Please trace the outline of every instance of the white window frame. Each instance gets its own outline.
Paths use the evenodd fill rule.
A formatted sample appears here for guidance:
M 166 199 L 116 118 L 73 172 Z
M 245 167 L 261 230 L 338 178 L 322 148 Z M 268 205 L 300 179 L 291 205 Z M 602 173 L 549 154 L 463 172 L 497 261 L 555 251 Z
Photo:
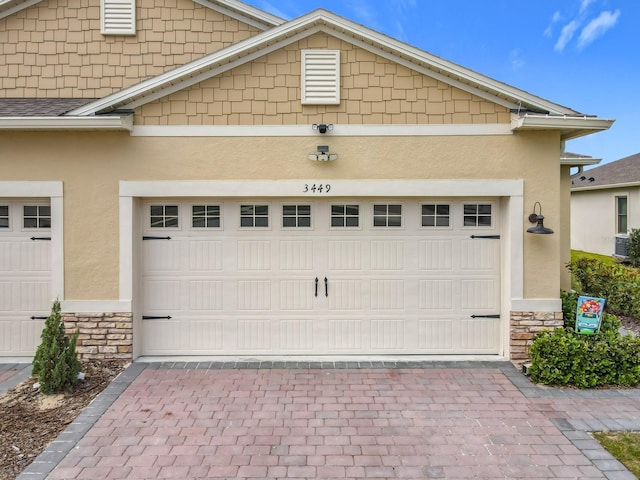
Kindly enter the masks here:
M 629 230 L 628 226 L 629 224 L 629 196 L 625 194 L 626 195 L 615 195 L 615 211 L 616 215 L 615 220 L 615 224 L 616 234 L 627 234 Z M 625 231 L 621 231 L 620 224 L 620 218 L 622 214 L 620 212 L 620 203 L 619 203 L 621 199 L 625 199 L 626 205 L 626 213 L 623 214 L 626 220 L 627 229 Z
M 445 230 L 450 230 L 453 228 L 454 212 L 454 205 L 450 202 L 433 202 L 425 201 L 420 203 L 419 218 L 419 228 L 422 229 Z M 435 212 L 433 216 L 435 225 L 431 226 L 423 225 L 423 218 L 426 216 L 422 214 L 422 210 L 424 206 L 435 206 Z M 438 217 L 444 217 L 444 215 L 438 215 L 437 210 L 439 206 L 446 206 L 449 208 L 449 212 L 447 216 L 448 220 L 448 225 L 444 226 L 438 226 L 437 221 Z
M 391 203 L 387 202 L 375 202 L 371 204 L 371 228 L 378 229 L 403 230 L 405 225 L 404 222 L 404 212 L 405 214 L 404 204 L 400 202 L 395 202 Z M 400 225 L 389 225 L 389 217 L 397 217 L 398 215 L 389 213 L 389 206 L 400 206 Z M 386 207 L 386 213 L 383 215 L 376 215 L 375 210 L 376 206 L 382 206 Z M 385 218 L 385 225 L 375 225 L 375 221 L 376 217 Z
M 218 230 L 223 230 L 223 213 L 224 209 L 222 203 L 217 203 L 197 202 L 189 205 L 190 218 L 189 227 L 193 230 L 203 231 Z M 219 226 L 207 226 L 207 207 L 218 207 L 219 211 L 218 217 L 219 219 Z M 193 207 L 205 207 L 205 213 L 204 217 L 197 217 L 200 218 L 204 218 L 205 222 L 205 226 L 200 227 L 193 225 L 194 217 Z
M 52 219 L 51 205 L 48 203 L 29 202 L 25 202 L 21 209 L 21 230 L 25 232 L 46 231 L 51 231 Z M 35 216 L 28 216 L 30 218 L 36 218 L 37 226 L 33 227 L 29 227 L 25 226 L 25 218 L 27 217 L 24 209 L 27 207 L 34 207 L 38 210 Z M 39 210 L 43 207 L 49 207 L 49 215 L 41 215 Z M 49 226 L 40 226 L 40 221 L 44 218 L 49 218 Z
M 311 203 L 297 202 L 283 202 L 281 206 L 281 228 L 286 231 L 305 230 L 312 230 L 314 223 L 314 209 Z M 284 213 L 284 207 L 296 207 L 296 212 L 295 216 L 287 215 L 287 218 L 296 218 L 296 226 L 285 226 L 284 223 L 285 214 Z M 299 226 L 298 224 L 301 217 L 299 213 L 299 207 L 309 207 L 309 214 L 310 226 Z M 306 217 L 306 215 L 302 215 L 302 217 Z
M 6 219 L 7 223 L 6 227 L 0 225 L 0 231 L 11 231 L 12 229 L 12 207 L 10 203 L 6 202 L 0 202 L 0 207 L 6 207 L 7 209 L 7 214 L 5 215 L 0 214 L 0 219 Z
M 238 219 L 238 224 L 240 229 L 245 231 L 249 230 L 264 231 L 270 230 L 272 227 L 272 207 L 270 202 L 262 202 L 258 203 L 250 202 L 243 202 L 239 204 Z M 253 220 L 253 225 L 249 226 L 242 226 L 242 219 L 243 217 L 242 208 L 246 206 L 253 207 L 253 212 L 251 216 Z M 262 207 L 267 206 L 267 213 L 266 217 L 262 215 L 256 217 L 255 210 L 256 207 Z M 267 226 L 255 226 L 255 218 L 267 218 Z M 249 218 L 248 215 L 244 217 Z
M 480 201 L 462 201 L 461 204 L 462 210 L 460 215 L 460 219 L 462 223 L 462 229 L 484 229 L 488 230 L 495 229 L 496 225 L 496 221 L 495 204 L 492 202 Z M 475 205 L 479 207 L 481 205 L 489 205 L 491 208 L 491 212 L 490 216 L 491 224 L 489 225 L 465 225 L 464 217 L 469 215 L 465 214 L 464 209 L 466 205 Z M 482 215 L 476 211 L 475 217 L 477 219 Z
M 181 217 L 181 210 L 182 210 L 180 202 L 153 202 L 147 204 L 146 217 L 146 231 L 156 231 L 166 230 L 177 231 L 181 230 L 181 228 L 183 221 Z M 178 209 L 176 217 L 178 222 L 178 226 L 153 226 L 151 222 L 151 217 L 153 216 L 151 213 L 151 208 L 160 206 L 163 207 L 163 213 L 165 208 L 169 206 L 173 207 L 174 205 Z M 166 211 L 163 215 L 164 220 L 166 223 Z

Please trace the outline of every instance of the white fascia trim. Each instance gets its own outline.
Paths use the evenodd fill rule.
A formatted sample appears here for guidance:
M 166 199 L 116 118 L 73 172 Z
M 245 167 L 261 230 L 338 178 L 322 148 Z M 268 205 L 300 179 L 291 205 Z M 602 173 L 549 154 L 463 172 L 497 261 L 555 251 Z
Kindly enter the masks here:
M 202 6 L 216 11 L 254 27 L 264 31 L 287 22 L 285 20 L 273 15 L 240 2 L 230 2 L 226 0 L 215 0 L 211 1 L 205 0 L 194 0 L 194 2 Z
M 596 186 L 588 187 L 575 187 L 571 189 L 571 192 L 580 192 L 596 190 L 600 190 L 619 189 L 631 188 L 640 186 L 640 182 L 627 182 L 629 183 L 612 184 Z
M 560 165 L 564 166 L 575 167 L 597 165 L 603 160 L 601 158 L 585 157 L 560 157 Z
M 494 197 L 505 196 L 523 196 L 523 180 L 325 180 L 302 180 L 263 180 L 159 181 L 120 181 L 120 197 L 243 197 L 247 196 L 260 197 L 345 197 L 370 196 L 403 197 L 457 197 L 480 196 Z M 311 183 L 327 183 L 332 186 L 329 193 L 311 195 L 303 193 L 304 185 Z
M 16 4 L 12 7 L 10 7 L 5 10 L 0 10 L 0 19 L 7 17 L 17 12 L 39 3 L 43 0 L 29 0 L 21 2 L 17 2 L 10 0 L 6 2 L 0 2 L 0 8 L 4 7 L 4 5 Z
M 0 181 L 0 197 L 27 198 L 50 198 L 52 226 L 51 224 L 51 291 L 52 299 L 64 300 L 64 243 L 63 230 L 64 224 L 63 183 L 55 181 Z
M 511 302 L 511 312 L 562 312 L 562 303 L 561 299 L 532 299 L 514 298 Z
M 90 300 L 78 301 L 70 300 L 70 301 L 61 301 L 61 309 L 62 313 L 131 313 L 131 301 L 111 300 L 113 301 L 97 300 Z
M 561 129 L 601 131 L 609 129 L 615 120 L 613 119 L 605 119 L 596 117 L 561 115 L 548 115 L 526 114 L 522 116 L 513 115 L 512 120 L 512 127 L 513 131 L 524 130 Z
M 114 130 L 131 131 L 133 128 L 133 115 L 127 115 L 125 116 L 69 116 L 47 117 L 0 117 L 0 130 Z
M 310 125 L 286 125 L 192 126 L 185 125 L 167 126 L 150 126 L 144 125 L 134 126 L 131 135 L 145 137 L 297 137 L 310 136 L 322 139 L 335 136 L 356 136 L 365 137 L 372 136 L 376 137 L 383 136 L 475 136 L 498 135 L 514 135 L 508 124 L 463 124 L 461 125 L 335 125 L 333 131 L 327 134 L 323 135 L 313 130 Z

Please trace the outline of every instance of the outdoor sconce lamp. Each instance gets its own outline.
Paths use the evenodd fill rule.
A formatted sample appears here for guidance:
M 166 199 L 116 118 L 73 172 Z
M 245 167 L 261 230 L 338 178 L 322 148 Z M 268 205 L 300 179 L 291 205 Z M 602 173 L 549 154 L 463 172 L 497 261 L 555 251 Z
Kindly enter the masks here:
M 327 161 L 332 161 L 338 159 L 338 154 L 329 154 L 329 146 L 325 145 L 317 145 L 317 153 L 307 155 L 309 160 L 326 162 Z
M 332 125 L 334 124 L 327 124 L 321 123 L 323 124 L 313 124 L 312 127 L 313 130 L 317 130 L 319 133 L 324 134 L 328 131 L 332 131 L 334 126 Z
M 545 227 L 543 223 L 544 217 L 541 210 L 541 205 L 539 202 L 535 202 L 533 212 L 529 215 L 528 220 L 532 223 L 536 223 L 536 226 L 528 228 L 527 231 L 528 233 L 537 234 L 553 234 L 554 232 L 552 229 Z M 536 214 L 536 205 L 538 206 L 539 214 Z

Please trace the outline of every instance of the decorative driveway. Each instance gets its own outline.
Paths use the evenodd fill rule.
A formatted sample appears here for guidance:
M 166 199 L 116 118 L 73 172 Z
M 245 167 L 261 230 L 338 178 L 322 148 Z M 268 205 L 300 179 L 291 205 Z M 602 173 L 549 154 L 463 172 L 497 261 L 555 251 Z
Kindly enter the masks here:
M 536 387 L 508 362 L 360 362 L 222 362 L 167 364 L 134 363 L 35 461 L 18 479 L 196 479 L 459 479 L 474 478 L 579 479 L 590 478 L 629 479 L 635 478 L 592 439 L 589 430 L 640 430 L 640 389 L 580 391 Z

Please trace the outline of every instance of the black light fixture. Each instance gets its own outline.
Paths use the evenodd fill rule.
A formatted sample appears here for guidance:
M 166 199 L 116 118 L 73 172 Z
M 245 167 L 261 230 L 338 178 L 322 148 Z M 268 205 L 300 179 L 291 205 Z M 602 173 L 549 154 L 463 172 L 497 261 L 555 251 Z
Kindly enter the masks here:
M 334 124 L 326 124 L 322 123 L 320 124 L 313 124 L 312 127 L 313 130 L 318 130 L 319 133 L 324 134 L 328 131 L 332 131 L 334 126 L 332 125 Z
M 541 210 L 541 205 L 539 202 L 535 202 L 533 212 L 529 215 L 528 220 L 532 223 L 536 223 L 536 226 L 528 228 L 527 231 L 528 233 L 537 234 L 553 234 L 554 232 L 552 229 L 545 227 L 543 223 L 544 217 Z M 536 205 L 538 206 L 539 214 L 536 214 Z

